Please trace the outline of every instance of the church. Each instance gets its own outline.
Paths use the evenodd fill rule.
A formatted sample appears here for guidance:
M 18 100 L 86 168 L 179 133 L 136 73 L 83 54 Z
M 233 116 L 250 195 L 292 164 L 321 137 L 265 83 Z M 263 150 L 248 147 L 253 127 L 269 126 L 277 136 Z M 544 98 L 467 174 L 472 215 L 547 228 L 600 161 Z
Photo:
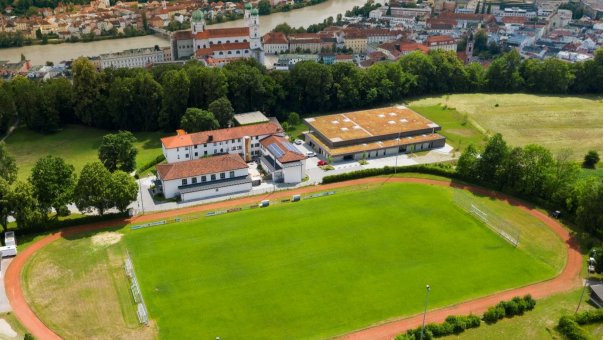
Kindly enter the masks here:
M 191 29 L 174 32 L 171 37 L 171 46 L 172 60 L 195 58 L 210 66 L 222 66 L 231 61 L 241 58 L 254 58 L 263 63 L 264 52 L 261 40 L 258 10 L 252 7 L 251 3 L 247 3 L 245 7 L 244 20 L 244 27 L 213 29 L 207 29 L 203 13 L 198 9 L 192 13 L 191 22 Z

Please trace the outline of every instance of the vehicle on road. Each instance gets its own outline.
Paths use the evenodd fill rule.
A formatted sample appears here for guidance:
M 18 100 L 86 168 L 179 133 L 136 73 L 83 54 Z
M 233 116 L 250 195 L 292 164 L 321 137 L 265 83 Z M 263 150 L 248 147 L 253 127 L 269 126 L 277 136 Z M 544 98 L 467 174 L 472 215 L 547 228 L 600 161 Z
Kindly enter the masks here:
M 310 151 L 306 153 L 307 158 L 315 157 L 316 155 L 316 153 L 314 152 L 310 152 Z
M 329 164 L 325 161 L 321 160 L 319 161 L 318 161 L 317 165 L 320 166 L 328 165 Z
M 296 139 L 295 142 L 296 145 L 300 145 L 303 144 L 303 141 L 299 139 Z

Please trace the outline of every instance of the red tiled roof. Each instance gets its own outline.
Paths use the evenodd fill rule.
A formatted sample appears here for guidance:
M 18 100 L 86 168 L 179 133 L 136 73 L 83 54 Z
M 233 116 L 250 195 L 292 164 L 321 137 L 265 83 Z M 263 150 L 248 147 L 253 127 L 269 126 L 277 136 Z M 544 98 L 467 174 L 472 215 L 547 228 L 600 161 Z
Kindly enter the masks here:
M 364 32 L 366 36 L 394 36 L 399 35 L 395 32 L 391 31 L 387 29 L 366 29 L 362 31 Z
M 168 149 L 187 146 L 191 146 L 197 144 L 202 144 L 210 142 L 208 137 L 212 136 L 212 142 L 242 138 L 245 136 L 255 136 L 268 135 L 276 133 L 283 133 L 282 129 L 277 125 L 273 123 L 262 123 L 264 124 L 259 124 L 209 131 L 166 137 L 161 139 L 163 145 Z
M 453 38 L 451 36 L 447 35 L 440 35 L 438 36 L 431 36 L 426 39 L 426 43 L 437 42 L 453 42 Z
M 231 154 L 221 155 L 174 163 L 156 165 L 157 171 L 161 179 L 165 181 L 216 173 L 248 168 L 246 162 L 242 159 L 240 155 L 235 153 L 236 154 Z
M 527 21 L 531 21 L 525 17 L 515 16 L 505 16 L 502 18 L 502 22 L 505 23 L 516 23 L 521 24 Z
M 261 144 L 266 148 L 270 145 L 274 143 L 284 152 L 283 156 L 276 158 L 282 163 L 292 162 L 302 160 L 307 158 L 301 153 L 297 153 L 289 150 L 287 147 L 283 146 L 284 143 L 290 143 L 286 138 L 279 136 L 270 136 L 261 140 Z M 270 153 L 270 148 L 269 151 Z
M 264 44 L 288 44 L 288 41 L 284 33 L 280 32 L 272 32 L 265 34 L 263 38 Z
M 179 31 L 173 32 L 171 40 L 172 39 L 188 39 L 192 38 L 192 32 L 189 30 L 182 30 L 184 31 Z
M 404 52 L 411 51 L 418 51 L 416 50 L 422 51 L 423 54 L 427 54 L 429 50 L 427 47 L 418 43 L 413 42 L 411 43 L 407 43 L 401 44 L 399 48 L 401 52 L 406 51 Z
M 237 43 L 219 44 L 214 44 L 210 45 L 211 50 L 214 51 L 225 51 L 232 50 L 245 49 L 250 47 L 250 43 L 248 42 L 241 42 Z
M 314 33 L 293 33 L 289 35 L 290 38 L 303 39 L 315 39 L 319 38 L 318 34 Z
M 352 56 L 350 55 L 336 55 L 336 59 L 341 60 L 351 60 L 352 58 Z
M 234 37 L 245 36 L 245 37 L 249 36 L 249 27 L 239 27 L 235 28 L 213 29 L 208 29 L 195 35 L 195 39 L 203 39 L 227 37 Z
M 320 38 L 308 39 L 302 39 L 292 38 L 290 35 L 290 44 L 320 44 L 323 42 Z

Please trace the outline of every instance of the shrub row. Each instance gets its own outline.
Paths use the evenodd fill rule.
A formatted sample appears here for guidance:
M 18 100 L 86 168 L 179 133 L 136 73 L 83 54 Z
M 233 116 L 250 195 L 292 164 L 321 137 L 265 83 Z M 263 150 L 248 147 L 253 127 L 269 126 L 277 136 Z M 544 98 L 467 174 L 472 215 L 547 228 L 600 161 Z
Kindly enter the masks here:
M 529 311 L 535 308 L 536 302 L 529 293 L 522 298 L 516 297 L 508 301 L 501 301 L 498 305 L 494 307 L 490 307 L 484 314 L 484 320 L 490 323 L 494 323 L 501 319 L 505 317 L 512 317 L 516 315 L 523 315 L 525 311 Z
M 429 340 L 437 337 L 441 337 L 449 335 L 462 333 L 467 329 L 480 327 L 481 322 L 480 317 L 472 314 L 465 316 L 449 315 L 444 322 L 440 324 L 430 323 L 426 325 L 424 330 L 423 339 Z M 415 329 L 408 330 L 406 333 L 400 334 L 394 340 L 419 340 L 421 336 L 421 325 Z
M 456 179 L 462 179 L 454 170 L 452 164 L 438 163 L 439 164 L 427 165 L 423 164 L 419 165 L 402 166 L 396 167 L 396 173 L 419 173 L 436 175 Z M 336 175 L 325 176 L 322 183 L 325 184 L 351 180 L 375 176 L 394 174 L 395 172 L 395 167 L 385 166 L 386 167 L 360 170 Z
M 591 338 L 588 332 L 579 325 L 589 324 L 593 323 L 602 322 L 603 314 L 603 309 L 596 309 L 598 310 L 587 311 L 577 314 L 573 316 L 564 316 L 560 318 L 558 325 L 558 329 L 567 339 L 572 340 L 587 340 Z
M 152 167 L 164 161 L 165 161 L 165 157 L 163 154 L 158 156 L 155 159 L 139 167 L 139 169 L 137 172 L 138 174 L 142 174 L 144 173 Z
M 88 215 L 81 217 L 73 219 L 57 220 L 51 219 L 46 223 L 42 223 L 37 226 L 32 228 L 22 229 L 14 229 L 16 235 L 21 236 L 32 233 L 43 232 L 61 229 L 76 226 L 83 225 L 128 217 L 128 212 L 122 213 L 107 213 L 103 215 Z

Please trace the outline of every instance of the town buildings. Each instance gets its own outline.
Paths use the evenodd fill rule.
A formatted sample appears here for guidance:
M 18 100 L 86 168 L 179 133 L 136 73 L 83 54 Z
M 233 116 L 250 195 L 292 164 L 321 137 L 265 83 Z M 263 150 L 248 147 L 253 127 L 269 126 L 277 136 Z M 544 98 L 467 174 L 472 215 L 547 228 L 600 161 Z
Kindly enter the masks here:
M 170 55 L 166 53 L 170 48 L 161 48 L 158 46 L 153 47 L 127 50 L 121 52 L 115 53 L 102 54 L 99 56 L 101 69 L 112 68 L 131 68 L 144 67 L 152 63 L 157 63 L 167 61 L 166 57 Z

